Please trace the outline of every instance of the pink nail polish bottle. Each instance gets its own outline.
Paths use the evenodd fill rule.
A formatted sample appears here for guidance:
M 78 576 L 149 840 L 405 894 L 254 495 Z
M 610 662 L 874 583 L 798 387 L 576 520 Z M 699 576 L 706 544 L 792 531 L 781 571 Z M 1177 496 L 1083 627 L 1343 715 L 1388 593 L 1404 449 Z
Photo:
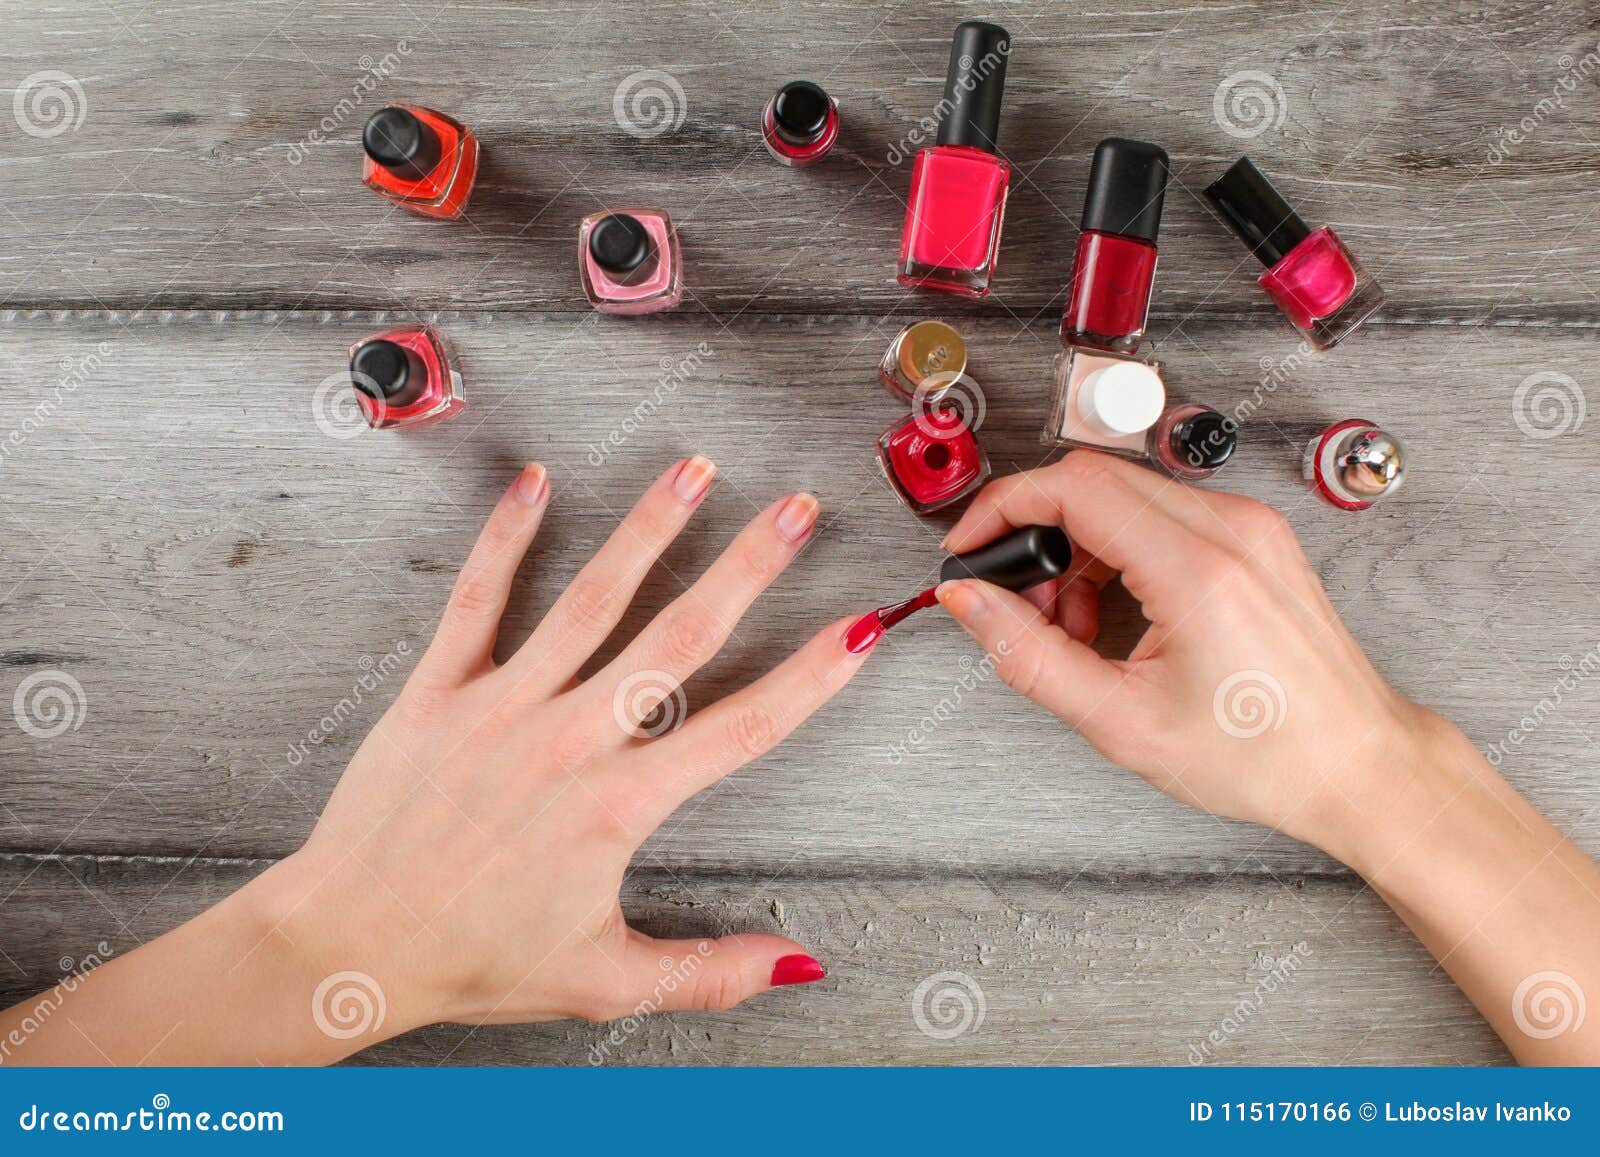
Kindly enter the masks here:
M 670 309 L 679 303 L 683 293 L 680 246 L 673 224 L 666 212 L 646 209 L 633 209 L 590 214 L 580 225 L 580 273 L 585 296 L 596 310 L 615 315 L 639 315 Z

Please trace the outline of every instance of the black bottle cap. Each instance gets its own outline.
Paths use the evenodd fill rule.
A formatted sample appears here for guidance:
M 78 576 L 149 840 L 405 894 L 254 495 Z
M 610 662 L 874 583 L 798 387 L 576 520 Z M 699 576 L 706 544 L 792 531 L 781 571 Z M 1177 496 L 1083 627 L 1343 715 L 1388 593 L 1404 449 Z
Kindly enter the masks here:
M 1035 525 L 1018 529 L 993 542 L 965 553 L 948 557 L 941 566 L 940 581 L 975 578 L 1015 591 L 1025 590 L 1065 573 L 1072 561 L 1072 548 L 1066 535 L 1059 527 Z
M 1091 166 L 1082 221 L 1082 229 L 1133 237 L 1156 244 L 1170 168 L 1169 157 L 1165 150 L 1151 143 L 1123 138 L 1106 138 L 1096 147 Z
M 438 164 L 441 154 L 441 144 L 436 133 L 405 107 L 387 106 L 374 112 L 367 122 L 363 132 L 363 147 L 372 160 L 403 179 L 418 180 L 425 178 Z
M 773 120 L 783 135 L 802 143 L 809 143 L 821 135 L 827 125 L 831 109 L 831 100 L 823 88 L 811 81 L 792 81 L 779 88 L 773 100 Z
M 1006 69 L 1011 44 L 1009 34 L 1002 26 L 982 21 L 968 21 L 957 26 L 953 38 L 943 99 L 938 110 L 941 116 L 937 137 L 937 144 L 968 146 L 995 153 Z
M 1311 230 L 1248 157 L 1242 157 L 1204 191 L 1223 220 L 1266 267 L 1273 267 L 1311 234 Z
M 1237 447 L 1237 425 L 1219 412 L 1207 410 L 1177 425 L 1171 435 L 1173 452 L 1183 461 L 1196 468 L 1217 469 L 1227 462 Z
M 589 253 L 597 265 L 613 275 L 623 275 L 633 272 L 647 261 L 652 251 L 651 239 L 644 225 L 637 218 L 621 213 L 612 213 L 597 221 L 590 231 L 588 239 Z
M 403 405 L 421 395 L 426 385 L 426 369 L 415 355 L 397 343 L 383 339 L 375 339 L 358 345 L 351 358 L 350 371 L 353 385 L 359 391 L 376 401 L 389 405 Z

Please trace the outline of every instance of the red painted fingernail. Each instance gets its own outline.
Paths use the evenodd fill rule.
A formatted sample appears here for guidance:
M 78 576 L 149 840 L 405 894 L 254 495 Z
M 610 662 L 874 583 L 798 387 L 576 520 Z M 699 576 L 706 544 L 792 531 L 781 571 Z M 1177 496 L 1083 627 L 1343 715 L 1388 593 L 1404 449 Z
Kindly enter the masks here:
M 861 617 L 850 626 L 844 637 L 844 646 L 850 654 L 861 654 L 876 645 L 884 636 L 885 630 L 879 613 L 875 610 Z
M 774 965 L 770 983 L 772 987 L 809 983 L 825 978 L 826 972 L 822 965 L 811 956 L 804 954 L 793 954 L 778 959 Z

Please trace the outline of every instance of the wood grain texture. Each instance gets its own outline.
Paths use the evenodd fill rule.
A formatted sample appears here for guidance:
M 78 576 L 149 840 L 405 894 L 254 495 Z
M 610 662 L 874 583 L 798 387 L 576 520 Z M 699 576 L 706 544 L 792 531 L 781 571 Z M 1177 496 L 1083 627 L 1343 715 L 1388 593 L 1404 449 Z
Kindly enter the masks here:
M 827 963 L 829 977 L 813 986 L 771 992 L 727 1013 L 684 1014 L 599 1026 L 576 1022 L 484 1028 L 438 1025 L 369 1049 L 353 1063 L 416 1064 L 1174 1064 L 1499 1064 L 1507 1054 L 1473 1009 L 1380 902 L 1345 879 L 1188 877 L 1157 880 L 1056 875 L 1037 878 L 742 880 L 642 871 L 626 886 L 625 908 L 636 923 L 657 935 L 690 936 L 765 930 L 797 938 Z M 10 1004 L 61 978 L 62 956 L 78 962 L 104 945 L 119 954 L 224 896 L 265 864 L 0 857 L 0 919 L 35 933 L 0 961 L 0 999 Z M 943 1040 L 918 1028 L 917 1008 L 931 1028 L 951 1034 Z
M 1093 143 L 1112 134 L 1162 141 L 1174 157 L 1156 308 L 1161 315 L 1271 315 L 1247 255 L 1206 211 L 1199 190 L 1245 149 L 1255 156 L 1314 223 L 1334 222 L 1392 292 L 1391 317 L 1592 322 L 1600 273 L 1592 192 L 1600 132 L 1599 69 L 1581 64 L 1600 44 L 1600 19 L 1584 0 L 1448 3 L 1377 0 L 1097 6 L 801 3 L 691 7 L 655 0 L 613 8 L 443 5 L 422 10 L 376 2 L 99 5 L 34 1 L 8 5 L 0 87 L 33 96 L 27 78 L 58 69 L 81 82 L 82 124 L 57 136 L 0 133 L 6 200 L 0 211 L 0 306 L 583 309 L 573 255 L 577 219 L 601 206 L 644 202 L 669 209 L 682 225 L 693 312 L 918 312 L 926 307 L 892 280 L 915 131 L 939 99 L 952 25 L 970 14 L 1000 17 L 1014 33 L 1001 145 L 1016 168 L 995 295 L 974 310 L 1027 320 L 1060 309 Z M 375 104 L 404 98 L 454 112 L 480 132 L 488 158 L 468 223 L 452 226 L 405 218 L 359 186 L 359 126 Z M 820 79 L 842 102 L 846 134 L 826 164 L 802 174 L 773 164 L 759 145 L 758 114 L 775 81 L 800 73 Z M 659 84 L 682 123 L 659 136 L 630 136 L 613 111 L 620 86 L 646 69 L 667 73 L 683 96 Z M 1231 111 L 1230 97 L 1255 88 L 1266 104 Z
M 378 323 L 373 317 L 152 317 L 10 319 L 3 331 L 19 383 L 0 398 L 0 431 L 24 431 L 3 461 L 9 655 L 0 700 L 33 671 L 62 668 L 82 682 L 89 708 L 81 728 L 50 740 L 0 730 L 9 780 L 0 838 L 8 849 L 278 855 L 298 845 L 359 739 L 397 687 L 357 690 L 368 666 L 402 645 L 417 655 L 489 505 L 526 457 L 551 466 L 557 499 L 508 620 L 507 639 L 520 640 L 656 471 L 698 449 L 722 465 L 720 488 L 655 574 L 610 650 L 648 620 L 769 500 L 808 487 L 824 502 L 823 529 L 708 670 L 687 685 L 691 709 L 742 685 L 831 619 L 922 587 L 934 572 L 944 522 L 902 512 L 877 473 L 872 441 L 901 411 L 871 377 L 893 324 L 851 319 L 748 318 L 715 333 L 684 317 L 636 324 L 555 316 L 445 318 L 464 359 L 472 408 L 456 422 L 412 433 L 327 437 L 313 419 L 319 381 L 339 375 L 345 346 Z M 1513 411 L 1517 385 L 1535 372 L 1587 377 L 1588 340 L 1516 329 L 1382 326 L 1326 357 L 1293 359 L 1292 334 L 1225 326 L 1156 339 L 1178 388 L 1227 408 L 1255 405 L 1240 455 L 1218 481 L 1286 508 L 1338 606 L 1389 679 L 1457 720 L 1481 746 L 1499 742 L 1600 639 L 1592 592 L 1600 551 L 1585 493 L 1597 454 L 1592 422 L 1553 439 L 1524 436 Z M 787 871 L 1027 869 L 1331 869 L 1320 853 L 1253 828 L 1199 815 L 1161 797 L 974 666 L 975 648 L 937 611 L 892 638 L 847 691 L 776 752 L 693 801 L 646 849 L 643 863 L 710 868 L 784 864 Z M 986 388 L 985 441 L 1000 472 L 1034 466 L 1054 332 L 996 319 L 969 327 L 976 377 Z M 1323 422 L 1365 414 L 1411 440 L 1414 468 L 1400 496 L 1358 518 L 1319 505 L 1297 480 L 1300 445 Z M 1505 772 L 1589 850 L 1600 849 L 1594 748 L 1586 731 L 1597 689 L 1583 682 L 1505 759 Z M 1127 650 L 1140 621 L 1126 600 L 1112 600 L 1107 649 Z M 96 362 L 42 421 L 37 411 L 89 357 Z M 326 716 L 342 718 L 325 743 L 290 752 Z M 1262 351 L 1287 352 L 1281 378 L 1262 388 Z

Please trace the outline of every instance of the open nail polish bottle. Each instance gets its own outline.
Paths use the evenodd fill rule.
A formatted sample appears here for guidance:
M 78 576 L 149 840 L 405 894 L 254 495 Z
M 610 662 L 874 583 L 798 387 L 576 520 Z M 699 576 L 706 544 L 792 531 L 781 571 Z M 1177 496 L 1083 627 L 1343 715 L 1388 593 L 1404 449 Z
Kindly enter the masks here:
M 357 343 L 350 349 L 350 374 L 359 405 L 369 425 L 375 428 L 415 426 L 446 419 L 465 408 L 462 379 L 454 353 L 442 333 L 429 325 L 414 325 L 391 329 Z
M 1000 25 L 970 20 L 957 26 L 952 44 L 935 145 L 919 151 L 914 162 L 899 257 L 898 276 L 902 284 L 975 297 L 987 295 L 995 267 L 1010 176 L 1010 165 L 998 155 L 996 142 L 1007 62 L 1011 45 L 1009 34 Z
M 1149 463 L 1174 478 L 1186 481 L 1199 481 L 1210 477 L 1230 459 L 1237 446 L 1237 423 L 1212 408 L 1196 403 L 1182 403 L 1168 408 L 1148 431 L 1145 453 Z
M 829 152 L 838 138 L 841 123 L 836 102 L 818 85 L 809 81 L 792 81 L 782 86 L 764 108 L 762 119 L 763 140 L 770 154 L 781 163 L 793 167 L 802 167 L 816 162 Z
M 639 315 L 672 308 L 680 302 L 683 292 L 680 248 L 676 233 L 667 212 L 647 209 L 632 209 L 592 214 L 580 222 L 580 274 L 585 295 L 596 310 L 614 315 Z
M 1145 331 L 1157 261 L 1157 239 L 1169 169 L 1168 153 L 1152 143 L 1111 137 L 1099 143 L 1093 157 L 1068 298 L 1061 325 L 1062 342 L 1125 352 L 1136 350 Z
M 1243 157 L 1204 191 L 1226 224 L 1267 268 L 1257 281 L 1314 348 L 1328 350 L 1355 331 L 1385 303 L 1385 292 L 1362 266 L 1330 226 L 1312 229 L 1301 219 L 1248 157 Z
M 889 392 L 902 400 L 935 400 L 964 374 L 968 362 L 964 339 L 952 326 L 940 321 L 929 320 L 914 323 L 903 328 L 891 342 L 880 365 L 879 379 Z
M 878 442 L 879 463 L 897 498 L 917 515 L 933 513 L 963 499 L 981 487 L 990 476 L 990 464 L 982 448 L 957 408 L 936 408 L 917 410 L 884 432 Z
M 1308 443 L 1303 459 L 1302 473 L 1309 485 L 1327 503 L 1341 509 L 1355 511 L 1367 509 L 1375 502 L 1399 489 L 1404 479 L 1404 450 L 1400 441 L 1364 419 L 1348 419 L 1329 426 Z
M 1068 346 L 1055 358 L 1051 391 L 1051 409 L 1040 440 L 1050 446 L 1081 445 L 1142 457 L 1145 453 L 1149 430 L 1160 420 L 1166 405 L 1166 392 L 1160 364 L 1083 346 Z
M 368 120 L 362 135 L 364 152 L 363 181 L 377 193 L 415 213 L 432 218 L 455 219 L 464 212 L 479 169 L 479 143 L 472 132 L 452 117 L 420 106 L 396 104 L 377 109 Z

